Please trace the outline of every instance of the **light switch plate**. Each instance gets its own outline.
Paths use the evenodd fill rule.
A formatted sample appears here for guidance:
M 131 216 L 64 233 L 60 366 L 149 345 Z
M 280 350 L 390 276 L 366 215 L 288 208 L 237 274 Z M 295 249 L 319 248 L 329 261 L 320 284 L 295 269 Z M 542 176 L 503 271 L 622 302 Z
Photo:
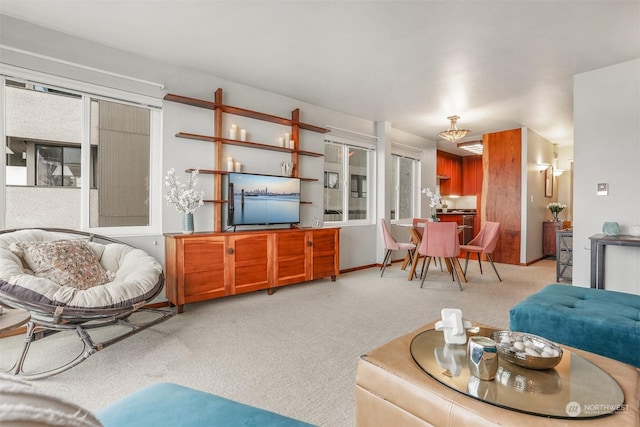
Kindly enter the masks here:
M 608 184 L 606 183 L 598 183 L 597 186 L 597 195 L 608 195 Z

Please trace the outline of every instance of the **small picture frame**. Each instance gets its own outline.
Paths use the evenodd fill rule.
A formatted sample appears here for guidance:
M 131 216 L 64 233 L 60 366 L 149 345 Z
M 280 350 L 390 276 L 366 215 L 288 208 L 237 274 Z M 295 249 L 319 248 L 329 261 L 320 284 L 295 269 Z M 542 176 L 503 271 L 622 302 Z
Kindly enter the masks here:
M 339 187 L 339 173 L 335 172 L 326 172 L 325 170 L 324 175 L 324 188 L 331 189 L 338 189 Z
M 553 168 L 554 167 L 550 166 L 545 170 L 545 197 L 549 198 L 553 197 Z

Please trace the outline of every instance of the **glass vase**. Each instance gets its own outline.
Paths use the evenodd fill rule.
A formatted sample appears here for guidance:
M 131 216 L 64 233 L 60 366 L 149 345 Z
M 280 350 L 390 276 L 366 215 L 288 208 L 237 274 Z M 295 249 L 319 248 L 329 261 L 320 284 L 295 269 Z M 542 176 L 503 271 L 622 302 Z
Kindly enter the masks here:
M 193 213 L 184 213 L 183 218 L 183 234 L 192 234 L 194 231 Z
M 552 221 L 556 222 L 559 221 L 558 216 L 559 212 L 551 212 L 552 214 Z

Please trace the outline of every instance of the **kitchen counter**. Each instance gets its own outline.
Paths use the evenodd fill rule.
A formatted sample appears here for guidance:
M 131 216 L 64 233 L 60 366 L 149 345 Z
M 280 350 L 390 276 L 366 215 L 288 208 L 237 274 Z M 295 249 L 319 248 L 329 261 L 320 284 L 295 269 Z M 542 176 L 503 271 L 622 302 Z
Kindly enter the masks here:
M 474 215 L 476 214 L 476 210 L 472 209 L 464 209 L 448 210 L 447 212 L 443 212 L 443 211 L 439 209 L 436 211 L 437 215 Z
M 440 209 L 436 210 L 439 221 L 452 222 L 456 222 L 460 226 L 465 226 L 460 236 L 460 244 L 467 244 L 477 232 L 474 227 L 474 223 L 476 218 L 476 209 L 457 209 L 449 210 L 445 213 Z

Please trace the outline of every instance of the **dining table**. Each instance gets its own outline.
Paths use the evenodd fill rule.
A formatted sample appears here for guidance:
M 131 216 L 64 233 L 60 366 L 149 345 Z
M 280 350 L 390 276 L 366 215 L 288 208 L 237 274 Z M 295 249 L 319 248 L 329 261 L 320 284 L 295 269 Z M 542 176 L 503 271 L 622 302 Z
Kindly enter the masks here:
M 408 229 L 411 237 L 411 243 L 415 244 L 416 248 L 412 254 L 407 254 L 400 269 L 405 270 L 411 262 L 411 266 L 408 277 L 409 282 L 415 278 L 417 266 L 420 258 L 422 257 L 419 253 L 419 247 L 424 234 L 425 222 L 419 222 L 415 224 L 411 223 L 399 223 L 397 225 Z M 456 257 L 452 263 L 447 259 L 445 259 L 445 264 L 447 267 L 447 271 L 451 273 L 452 269 L 455 268 L 457 272 L 461 282 L 467 283 L 466 277 L 457 257 Z M 458 225 L 457 229 L 459 234 L 468 226 Z

